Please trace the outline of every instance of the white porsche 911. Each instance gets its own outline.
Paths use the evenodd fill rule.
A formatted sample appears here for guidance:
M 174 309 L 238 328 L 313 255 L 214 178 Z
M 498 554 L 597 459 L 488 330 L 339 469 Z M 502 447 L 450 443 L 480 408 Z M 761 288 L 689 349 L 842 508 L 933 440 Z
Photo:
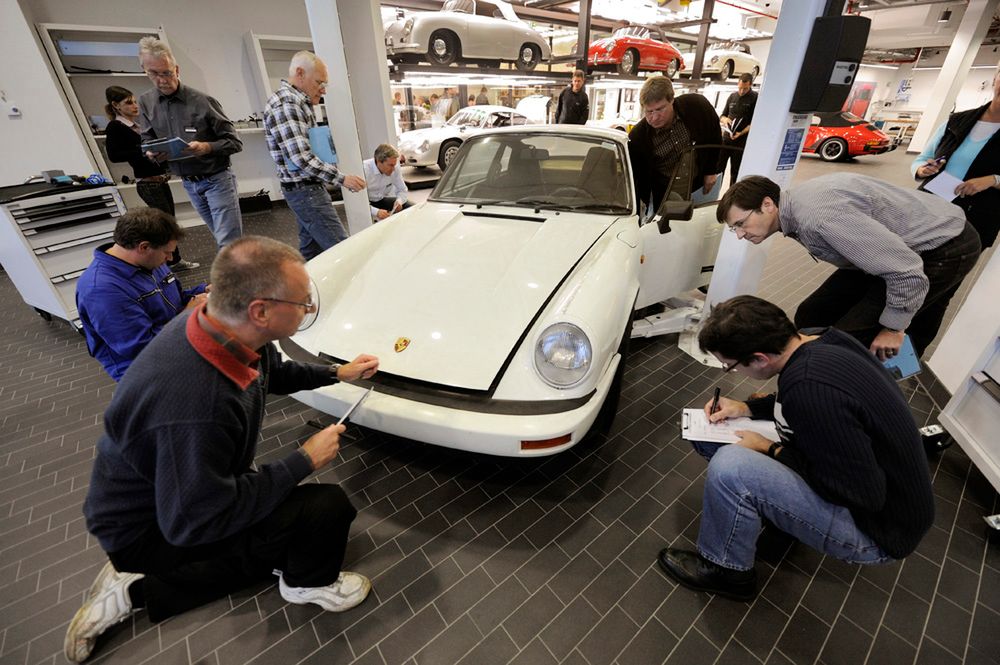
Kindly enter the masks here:
M 295 394 L 295 398 L 329 414 L 340 415 L 371 386 L 374 390 L 350 420 L 368 428 L 436 445 L 504 456 L 550 455 L 575 445 L 596 425 L 610 423 L 616 410 L 635 310 L 707 283 L 722 231 L 714 216 L 714 203 L 698 206 L 671 192 L 657 215 L 640 224 L 624 133 L 612 130 L 563 125 L 503 128 L 468 138 L 426 203 L 419 204 L 345 240 L 308 263 L 319 311 L 296 336 L 279 344 L 284 355 L 303 360 L 342 362 L 364 352 L 380 357 L 380 370 L 373 378 Z M 690 163 L 677 172 L 691 173 Z

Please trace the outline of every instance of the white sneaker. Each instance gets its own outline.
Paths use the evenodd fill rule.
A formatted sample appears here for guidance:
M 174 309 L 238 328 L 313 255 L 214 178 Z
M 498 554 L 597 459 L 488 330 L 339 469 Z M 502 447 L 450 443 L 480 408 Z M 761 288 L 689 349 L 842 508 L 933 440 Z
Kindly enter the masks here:
M 110 627 L 126 619 L 132 612 L 132 606 L 128 593 L 128 586 L 142 578 L 143 574 L 127 573 L 118 573 L 109 561 L 102 569 L 85 596 L 84 603 L 74 616 L 67 631 L 64 642 L 64 652 L 67 659 L 72 662 L 81 662 L 87 659 L 93 650 L 97 637 Z
M 336 582 L 330 585 L 322 587 L 291 587 L 285 584 L 283 577 L 279 578 L 279 591 L 283 599 L 290 603 L 299 604 L 315 603 L 327 611 L 340 612 L 353 608 L 365 600 L 371 588 L 370 579 L 354 572 L 341 572 Z

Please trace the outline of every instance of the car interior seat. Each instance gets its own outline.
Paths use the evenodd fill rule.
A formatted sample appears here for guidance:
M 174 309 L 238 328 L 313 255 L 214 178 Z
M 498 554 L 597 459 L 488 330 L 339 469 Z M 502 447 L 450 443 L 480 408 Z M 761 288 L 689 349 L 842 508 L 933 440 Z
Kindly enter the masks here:
M 595 201 L 607 203 L 619 202 L 619 191 L 621 180 L 618 176 L 617 162 L 615 152 L 611 149 L 595 145 L 588 150 L 578 179 L 578 187 L 585 190 L 594 196 Z

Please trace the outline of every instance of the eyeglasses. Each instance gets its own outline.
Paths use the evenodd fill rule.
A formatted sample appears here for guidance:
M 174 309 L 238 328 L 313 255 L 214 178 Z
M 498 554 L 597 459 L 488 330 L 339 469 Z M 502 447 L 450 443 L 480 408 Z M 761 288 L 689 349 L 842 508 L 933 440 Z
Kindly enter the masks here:
M 303 308 L 306 314 L 317 312 L 317 305 L 311 301 L 305 303 L 275 298 L 262 297 L 256 299 L 274 302 L 278 302 L 298 306 Z
M 661 115 L 667 112 L 671 108 L 671 104 L 668 102 L 663 106 L 656 108 L 644 108 L 644 116 Z
M 170 79 L 174 78 L 175 74 L 174 70 L 163 71 L 145 70 L 147 76 L 152 79 Z
M 729 373 L 735 371 L 738 366 L 742 364 L 741 361 L 734 361 L 731 363 L 722 365 L 722 371 L 725 373 Z
M 727 224 L 727 228 L 731 231 L 735 232 L 740 229 L 742 229 L 744 225 L 749 219 L 753 215 L 762 211 L 760 209 L 756 209 L 750 211 L 747 215 L 731 224 Z

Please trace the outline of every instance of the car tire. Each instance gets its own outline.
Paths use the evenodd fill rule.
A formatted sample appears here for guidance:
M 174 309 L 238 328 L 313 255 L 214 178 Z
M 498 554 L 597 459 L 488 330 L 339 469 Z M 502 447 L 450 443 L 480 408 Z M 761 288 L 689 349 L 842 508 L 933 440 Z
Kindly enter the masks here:
M 431 64 L 447 66 L 459 60 L 461 50 L 460 42 L 456 34 L 448 30 L 437 30 L 430 36 L 427 54 L 427 59 Z
M 751 74 L 752 79 L 755 80 L 758 76 L 760 72 L 760 68 L 757 66 L 755 66 L 752 71 Z
M 672 79 L 677 75 L 680 69 L 680 62 L 676 59 L 672 59 L 668 65 L 665 71 L 665 76 Z
M 521 44 L 515 64 L 516 68 L 521 71 L 533 71 L 541 59 L 541 49 L 535 44 L 529 43 Z
M 723 64 L 718 77 L 720 81 L 725 81 L 731 77 L 734 70 L 734 64 L 732 60 L 728 60 Z
M 454 157 L 461 145 L 461 141 L 453 138 L 442 143 L 439 153 L 438 165 L 442 172 L 446 170 L 449 164 L 453 161 Z
M 621 62 L 618 65 L 618 72 L 623 75 L 628 76 L 637 76 L 640 62 L 640 57 L 638 51 L 635 49 L 630 48 L 623 54 Z
M 848 148 L 847 144 L 843 139 L 837 138 L 832 138 L 823 142 L 816 151 L 823 160 L 830 162 L 845 160 L 848 156 Z

